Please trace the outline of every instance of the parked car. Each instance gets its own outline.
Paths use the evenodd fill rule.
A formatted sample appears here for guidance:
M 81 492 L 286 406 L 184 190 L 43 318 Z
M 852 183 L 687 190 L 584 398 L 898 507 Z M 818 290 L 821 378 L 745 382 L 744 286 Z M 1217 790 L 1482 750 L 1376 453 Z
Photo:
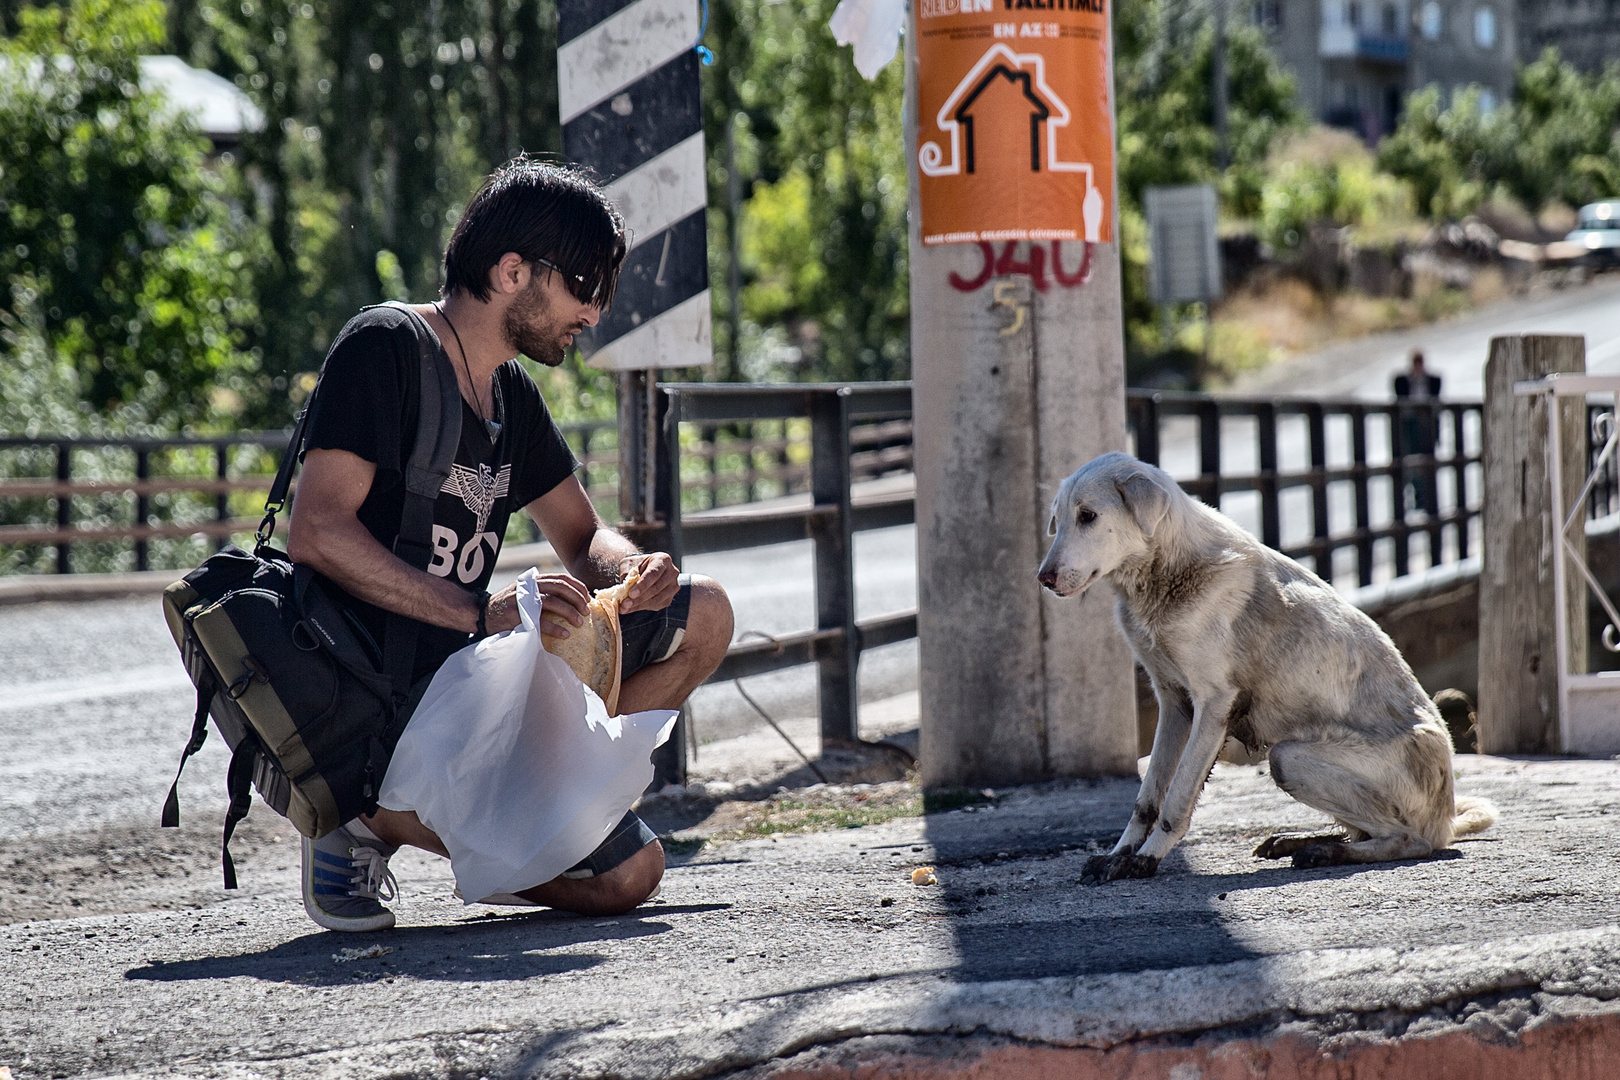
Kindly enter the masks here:
M 1610 200 L 1584 205 L 1579 211 L 1576 229 L 1567 235 L 1566 240 L 1592 253 L 1606 263 L 1620 262 L 1620 200 Z

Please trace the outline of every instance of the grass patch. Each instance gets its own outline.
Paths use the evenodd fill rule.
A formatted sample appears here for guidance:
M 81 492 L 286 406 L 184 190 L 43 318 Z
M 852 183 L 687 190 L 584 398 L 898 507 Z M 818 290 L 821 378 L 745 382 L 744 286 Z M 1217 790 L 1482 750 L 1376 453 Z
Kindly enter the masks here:
M 677 833 L 674 843 L 691 844 L 699 836 L 715 842 L 786 834 L 861 828 L 899 818 L 920 816 L 923 812 L 923 798 L 913 781 L 893 781 L 872 785 L 820 787 L 810 791 L 782 792 L 764 800 L 729 800 L 717 806 L 705 821 Z
M 729 800 L 717 806 L 706 820 L 661 839 L 667 851 L 675 857 L 696 854 L 707 841 L 718 842 L 801 833 L 855 829 L 903 818 L 914 817 L 995 803 L 997 795 L 988 789 L 950 788 L 921 792 L 914 778 L 871 785 L 833 786 L 779 793 L 763 800 Z
M 760 815 L 737 830 L 737 837 L 760 836 L 841 829 L 851 829 L 882 823 L 896 818 L 920 816 L 923 812 L 922 799 L 915 794 L 901 800 L 876 804 L 871 801 L 849 806 L 811 805 L 800 799 L 788 798 L 770 801 L 762 806 Z

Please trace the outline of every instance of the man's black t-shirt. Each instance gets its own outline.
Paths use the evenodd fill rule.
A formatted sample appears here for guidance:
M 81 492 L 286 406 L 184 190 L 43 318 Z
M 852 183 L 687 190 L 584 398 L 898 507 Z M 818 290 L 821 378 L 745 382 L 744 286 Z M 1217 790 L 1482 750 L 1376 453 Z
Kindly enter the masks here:
M 493 382 L 499 435 L 492 441 L 475 409 L 463 399 L 461 438 L 451 474 L 435 504 L 432 560 L 427 570 L 477 595 L 487 587 L 510 515 L 566 480 L 578 465 L 531 378 L 514 360 L 499 367 Z M 403 464 L 409 459 L 418 426 L 420 357 L 409 315 L 396 308 L 380 307 L 361 312 L 343 328 L 325 362 L 309 417 L 306 449 L 344 449 L 376 465 L 377 472 L 357 517 L 384 547 L 392 550 L 399 528 L 404 499 Z M 434 671 L 469 639 L 464 632 L 424 624 L 419 632 L 415 668 L 417 679 Z M 327 582 L 328 587 L 357 615 L 381 648 L 385 646 L 387 613 Z

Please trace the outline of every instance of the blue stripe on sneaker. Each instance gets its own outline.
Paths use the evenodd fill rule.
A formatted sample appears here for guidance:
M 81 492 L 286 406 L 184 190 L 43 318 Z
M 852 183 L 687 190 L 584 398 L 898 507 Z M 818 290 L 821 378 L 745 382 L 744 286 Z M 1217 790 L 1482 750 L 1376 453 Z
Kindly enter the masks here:
M 350 896 L 350 890 L 331 885 L 317 884 L 311 888 L 312 894 L 318 896 Z
M 331 865 L 346 868 L 352 866 L 352 859 L 346 856 L 340 856 L 329 853 L 318 848 L 314 848 L 313 853 L 317 860 L 325 862 Z
M 352 872 L 340 874 L 317 867 L 312 867 L 312 876 L 317 881 L 322 881 L 330 883 L 347 884 L 351 883 L 353 876 Z

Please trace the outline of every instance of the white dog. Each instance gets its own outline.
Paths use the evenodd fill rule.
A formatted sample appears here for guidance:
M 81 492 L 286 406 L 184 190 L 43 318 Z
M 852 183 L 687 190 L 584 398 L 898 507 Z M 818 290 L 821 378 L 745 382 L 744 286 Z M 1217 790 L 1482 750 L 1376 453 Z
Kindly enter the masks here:
M 1228 735 L 1254 749 L 1268 746 L 1272 778 L 1287 794 L 1334 817 L 1346 833 L 1271 836 L 1254 851 L 1259 857 L 1292 857 L 1296 867 L 1421 858 L 1493 823 L 1496 810 L 1485 800 L 1453 797 L 1450 740 L 1440 715 L 1389 638 L 1366 616 L 1305 567 L 1258 542 L 1229 519 L 1187 495 L 1165 472 L 1116 451 L 1096 458 L 1064 481 L 1053 504 L 1049 530 L 1055 537 L 1039 571 L 1039 582 L 1059 596 L 1074 596 L 1106 577 L 1118 593 L 1117 618 L 1157 695 L 1159 718 L 1149 763 L 1129 825 L 1110 854 L 1089 859 L 1081 879 L 1089 883 L 1149 875 L 1187 831 L 1196 800 Z

